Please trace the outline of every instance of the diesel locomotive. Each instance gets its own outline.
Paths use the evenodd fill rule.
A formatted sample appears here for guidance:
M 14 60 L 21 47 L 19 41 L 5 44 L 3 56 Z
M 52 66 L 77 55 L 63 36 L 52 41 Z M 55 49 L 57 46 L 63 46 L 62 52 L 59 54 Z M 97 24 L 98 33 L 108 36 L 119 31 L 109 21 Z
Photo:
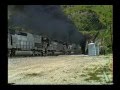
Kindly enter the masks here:
M 35 56 L 42 55 L 40 56 L 50 55 L 54 55 L 55 53 L 64 54 L 73 54 L 71 53 L 75 52 L 75 48 L 77 51 L 75 44 L 69 44 L 68 46 L 68 44 L 64 42 L 60 42 L 56 40 L 52 40 L 49 38 L 45 36 L 32 34 L 32 33 L 25 32 L 21 32 L 13 33 L 8 32 L 8 56 L 24 55 L 30 55 Z M 80 48 L 79 49 L 80 51 Z

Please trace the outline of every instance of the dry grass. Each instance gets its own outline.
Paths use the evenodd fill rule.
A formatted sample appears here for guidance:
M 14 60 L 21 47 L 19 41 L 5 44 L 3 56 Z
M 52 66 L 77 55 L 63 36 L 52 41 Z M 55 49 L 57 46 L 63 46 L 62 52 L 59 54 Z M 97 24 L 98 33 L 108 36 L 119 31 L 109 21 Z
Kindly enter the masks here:
M 104 75 L 102 74 L 97 66 L 101 65 L 104 66 L 108 65 L 109 67 L 110 73 L 108 74 L 112 76 L 112 74 L 111 74 L 113 70 L 112 67 L 112 59 L 111 55 L 107 56 L 95 56 L 77 55 L 60 55 L 62 56 L 57 56 L 39 57 L 34 57 L 16 58 L 12 58 L 8 60 L 8 83 L 23 84 L 71 84 L 107 84 L 103 79 L 104 79 Z M 88 71 L 91 71 L 89 74 Z M 99 77 L 99 74 L 100 75 L 102 76 Z M 109 61 L 109 65 L 108 63 Z M 97 74 L 98 76 L 96 76 Z M 96 73 L 93 73 L 94 72 Z M 112 82 L 112 79 L 111 80 Z M 103 81 L 100 81 L 101 80 Z

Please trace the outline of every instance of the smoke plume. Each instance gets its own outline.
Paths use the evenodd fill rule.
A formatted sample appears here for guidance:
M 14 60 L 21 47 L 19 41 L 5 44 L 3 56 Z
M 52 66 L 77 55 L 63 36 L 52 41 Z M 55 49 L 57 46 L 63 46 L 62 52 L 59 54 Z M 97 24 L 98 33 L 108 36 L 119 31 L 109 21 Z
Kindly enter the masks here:
M 78 32 L 76 28 L 71 22 L 64 14 L 61 9 L 59 5 L 9 5 L 8 8 L 8 21 L 11 24 L 23 27 L 27 29 L 33 30 L 32 31 L 33 33 L 40 34 L 45 34 L 49 37 L 55 40 L 55 39 L 58 40 L 65 41 L 73 43 L 79 43 L 79 44 L 84 42 L 85 40 L 84 36 L 79 32 Z

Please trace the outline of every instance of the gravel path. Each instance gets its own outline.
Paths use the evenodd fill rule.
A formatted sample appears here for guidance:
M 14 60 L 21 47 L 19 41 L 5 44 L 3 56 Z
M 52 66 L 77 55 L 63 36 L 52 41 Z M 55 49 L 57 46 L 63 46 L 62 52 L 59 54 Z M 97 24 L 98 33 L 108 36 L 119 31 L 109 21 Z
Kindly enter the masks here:
M 78 55 L 59 55 L 61 56 L 56 56 L 38 57 L 29 57 L 9 58 L 8 61 L 8 83 L 23 84 L 58 84 L 93 84 L 100 84 L 100 82 L 91 82 L 85 81 L 85 79 L 87 76 L 86 77 L 82 77 L 83 72 L 87 67 L 91 67 L 91 68 L 96 65 L 102 65 L 104 66 L 107 62 L 111 60 L 112 62 L 112 56 L 110 57 L 100 56 L 96 56 Z

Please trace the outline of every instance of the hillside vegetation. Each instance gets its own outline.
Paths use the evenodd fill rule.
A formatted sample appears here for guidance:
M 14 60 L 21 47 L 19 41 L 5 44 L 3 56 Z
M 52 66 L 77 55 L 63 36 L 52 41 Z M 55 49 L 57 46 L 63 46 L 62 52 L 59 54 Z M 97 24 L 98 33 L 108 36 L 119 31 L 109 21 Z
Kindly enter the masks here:
M 89 40 L 89 41 L 93 39 L 96 33 L 99 31 L 99 33 L 96 39 L 99 41 L 101 46 L 104 46 L 106 53 L 111 53 L 112 51 L 112 31 L 113 33 L 112 26 L 113 22 L 112 21 L 112 5 L 61 5 L 61 7 L 63 11 L 68 18 L 73 21 L 74 25 L 76 26 L 78 30 L 87 36 L 87 40 Z

